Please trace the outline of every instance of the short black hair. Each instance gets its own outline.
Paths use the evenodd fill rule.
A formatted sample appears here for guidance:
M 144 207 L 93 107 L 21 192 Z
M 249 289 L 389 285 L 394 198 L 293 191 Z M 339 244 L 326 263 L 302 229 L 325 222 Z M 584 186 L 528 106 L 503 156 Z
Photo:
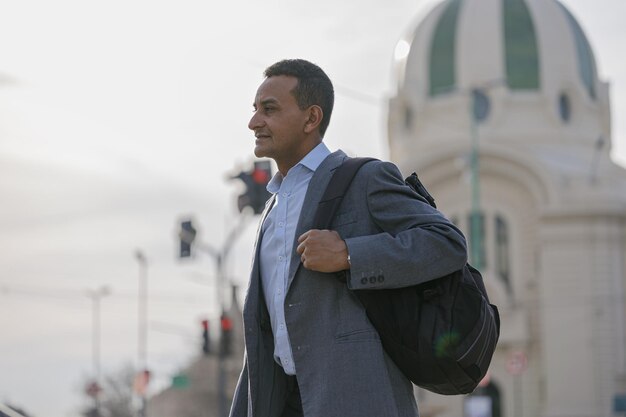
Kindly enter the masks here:
M 319 127 L 320 135 L 323 137 L 329 124 L 334 104 L 334 89 L 331 81 L 325 72 L 318 66 L 310 62 L 303 59 L 287 59 L 275 63 L 267 68 L 264 72 L 264 76 L 268 78 L 275 76 L 291 76 L 297 78 L 298 83 L 292 92 L 300 109 L 303 110 L 312 105 L 317 105 L 321 107 L 323 113 L 323 117 Z

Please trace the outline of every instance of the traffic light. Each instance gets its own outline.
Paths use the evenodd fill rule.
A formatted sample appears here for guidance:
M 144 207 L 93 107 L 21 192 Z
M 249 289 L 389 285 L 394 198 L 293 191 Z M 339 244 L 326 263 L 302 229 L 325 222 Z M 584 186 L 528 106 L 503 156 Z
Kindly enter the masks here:
M 196 236 L 196 229 L 194 228 L 191 220 L 186 220 L 181 222 L 181 229 L 179 234 L 180 240 L 180 258 L 191 257 L 191 246 Z
M 228 356 L 232 354 L 233 334 L 232 336 L 233 325 L 232 320 L 226 313 L 222 313 L 220 322 L 221 322 L 220 352 L 223 357 Z
M 133 389 L 136 394 L 140 396 L 145 396 L 148 389 L 148 386 L 152 375 L 150 371 L 146 369 L 139 371 L 135 376 L 133 383 Z
M 262 214 L 266 202 L 271 194 L 267 191 L 266 187 L 272 176 L 270 161 L 255 161 L 253 170 L 247 172 L 243 171 L 231 178 L 235 179 L 239 179 L 243 181 L 246 187 L 245 192 L 238 197 L 238 208 L 241 213 L 245 207 L 251 207 L 255 214 Z
M 206 319 L 201 321 L 203 329 L 202 336 L 203 337 L 202 350 L 204 355 L 208 355 L 210 353 L 210 349 L 209 328 L 209 323 Z

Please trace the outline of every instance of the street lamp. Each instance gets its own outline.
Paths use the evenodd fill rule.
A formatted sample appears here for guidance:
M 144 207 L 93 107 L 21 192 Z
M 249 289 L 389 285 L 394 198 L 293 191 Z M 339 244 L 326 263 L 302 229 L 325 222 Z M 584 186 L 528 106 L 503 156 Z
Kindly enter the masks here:
M 242 171 L 235 175 L 230 176 L 230 179 L 239 179 L 245 184 L 245 192 L 238 197 L 238 208 L 241 215 L 237 223 L 228 235 L 220 248 L 216 248 L 210 245 L 197 241 L 197 231 L 194 226 L 192 220 L 188 218 L 181 221 L 178 235 L 180 246 L 180 258 L 191 257 L 193 251 L 198 250 L 210 256 L 214 261 L 215 269 L 217 304 L 220 310 L 221 338 L 221 344 L 218 354 L 218 378 L 217 382 L 219 402 L 219 417 L 226 417 L 228 413 L 228 406 L 226 396 L 226 376 L 225 361 L 230 350 L 232 325 L 231 317 L 226 316 L 224 302 L 224 284 L 227 279 L 225 268 L 226 261 L 235 242 L 244 229 L 250 217 L 246 208 L 251 208 L 254 214 L 261 214 L 270 195 L 266 188 L 273 175 L 270 160 L 255 161 L 251 171 Z
M 222 343 L 226 342 L 225 338 L 231 337 L 230 332 L 232 324 L 229 319 L 225 315 L 225 310 L 223 298 L 224 287 L 224 283 L 227 279 L 225 271 L 225 263 L 236 239 L 242 232 L 247 223 L 249 216 L 243 215 L 239 217 L 239 221 L 229 234 L 226 239 L 221 248 L 217 249 L 210 245 L 199 241 L 196 237 L 195 229 L 192 224 L 191 220 L 185 220 L 181 222 L 181 228 L 178 235 L 181 243 L 181 249 L 187 243 L 189 251 L 181 250 L 180 257 L 188 257 L 191 253 L 192 243 L 194 249 L 209 255 L 214 260 L 215 268 L 216 292 L 217 304 L 220 310 L 220 318 Z M 217 383 L 219 403 L 219 417 L 225 417 L 228 415 L 228 407 L 226 395 L 226 369 L 227 350 L 221 344 L 218 354 L 218 364 Z
M 484 265 L 484 238 L 483 234 L 484 220 L 480 206 L 480 189 L 479 166 L 479 134 L 478 129 L 480 124 L 488 117 L 490 109 L 490 101 L 482 89 L 476 88 L 471 90 L 471 107 L 470 111 L 471 123 L 471 150 L 470 154 L 471 186 L 470 239 L 470 243 L 471 261 L 478 270 L 481 270 Z
M 92 357 L 94 370 L 94 379 L 90 386 L 90 390 L 89 394 L 94 398 L 94 403 L 95 415 L 100 416 L 99 394 L 101 390 L 101 386 L 100 382 L 101 376 L 100 353 L 100 303 L 102 298 L 110 294 L 110 290 L 107 286 L 103 286 L 94 290 L 87 290 L 87 296 L 92 300 Z
M 506 80 L 500 79 L 494 79 L 460 92 L 469 95 L 470 137 L 471 141 L 470 146 L 470 166 L 471 192 L 470 229 L 469 250 L 470 248 L 470 260 L 474 267 L 480 270 L 484 267 L 485 254 L 484 229 L 484 217 L 481 209 L 480 182 L 479 166 L 480 164 L 480 134 L 479 130 L 480 126 L 489 117 L 491 109 L 491 104 L 489 96 L 487 94 L 491 89 L 506 85 Z
M 149 372 L 147 368 L 147 318 L 148 314 L 147 285 L 147 260 L 143 252 L 139 248 L 135 252 L 135 258 L 139 264 L 138 285 L 138 371 L 136 377 L 135 389 L 139 397 L 140 401 L 138 412 L 138 417 L 145 417 L 147 404 L 146 395 L 147 386 L 149 382 Z

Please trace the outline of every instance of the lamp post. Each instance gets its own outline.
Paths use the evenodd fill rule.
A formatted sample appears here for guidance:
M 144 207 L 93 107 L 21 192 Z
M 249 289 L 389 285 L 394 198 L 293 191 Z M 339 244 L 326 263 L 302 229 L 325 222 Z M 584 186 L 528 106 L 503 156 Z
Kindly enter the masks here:
M 138 417 L 146 417 L 146 410 L 147 406 L 146 393 L 149 375 L 147 368 L 147 318 L 148 314 L 147 285 L 147 260 L 144 254 L 140 249 L 135 250 L 135 258 L 139 264 L 138 283 L 138 372 L 136 378 L 140 380 L 136 386 L 136 390 L 140 400 L 138 411 Z
M 197 232 L 192 223 L 192 219 L 186 219 L 181 222 L 178 235 L 180 246 L 180 258 L 192 257 L 192 247 L 207 254 L 214 260 L 215 268 L 217 304 L 220 310 L 221 338 L 220 348 L 218 352 L 218 374 L 217 383 L 219 402 L 219 417 L 226 417 L 228 413 L 228 407 L 226 395 L 226 373 L 225 364 L 228 354 L 229 339 L 231 335 L 232 322 L 225 312 L 224 299 L 224 284 L 227 279 L 225 272 L 225 264 L 233 245 L 245 227 L 250 216 L 244 212 L 245 207 L 251 208 L 254 214 L 261 214 L 265 208 L 266 202 L 271 195 L 266 188 L 272 176 L 271 164 L 269 160 L 255 161 L 251 171 L 243 171 L 238 174 L 230 176 L 230 179 L 238 179 L 244 182 L 245 190 L 238 198 L 238 208 L 241 214 L 237 223 L 228 235 L 220 248 L 198 242 L 196 238 Z
M 225 271 L 225 263 L 236 240 L 240 235 L 247 224 L 249 216 L 243 215 L 239 217 L 238 222 L 226 238 L 221 248 L 215 248 L 208 244 L 200 242 L 196 239 L 196 233 L 191 220 L 186 220 L 181 223 L 181 228 L 178 235 L 181 243 L 181 257 L 187 257 L 191 255 L 191 246 L 193 243 L 193 248 L 208 255 L 214 260 L 216 284 L 216 299 L 219 309 L 222 332 L 225 331 L 224 324 L 230 322 L 225 320 L 224 291 L 224 284 L 227 279 Z M 227 352 L 220 348 L 217 353 L 218 359 L 217 387 L 219 403 L 219 417 L 225 417 L 228 415 L 228 408 L 226 392 L 226 369 Z M 225 337 L 224 333 L 220 336 Z
M 100 417 L 100 411 L 99 394 L 101 390 L 100 380 L 101 376 L 100 351 L 101 346 L 100 327 L 100 304 L 102 298 L 110 294 L 110 288 L 103 286 L 95 290 L 87 290 L 87 296 L 92 300 L 92 355 L 94 379 L 89 388 L 90 390 L 90 394 L 94 399 L 94 407 L 96 415 Z
M 471 201 L 470 224 L 470 246 L 471 260 L 474 266 L 479 270 L 483 268 L 484 254 L 483 217 L 481 212 L 480 203 L 479 153 L 479 125 L 487 118 L 490 108 L 489 99 L 481 89 L 476 88 L 471 91 L 470 109 L 471 127 L 471 142 L 470 161 L 471 183 Z

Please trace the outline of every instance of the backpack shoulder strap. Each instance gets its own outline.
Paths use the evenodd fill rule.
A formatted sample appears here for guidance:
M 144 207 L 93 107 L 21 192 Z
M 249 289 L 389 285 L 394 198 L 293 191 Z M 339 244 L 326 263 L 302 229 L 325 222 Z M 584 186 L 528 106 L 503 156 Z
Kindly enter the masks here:
M 329 229 L 343 199 L 353 179 L 358 171 L 365 163 L 376 160 L 373 158 L 347 158 L 335 171 L 319 203 L 313 222 L 314 228 L 321 229 Z
M 433 208 L 437 208 L 436 204 L 434 199 L 419 179 L 416 173 L 414 171 L 410 176 L 405 179 L 405 183 L 408 185 L 427 201 Z

